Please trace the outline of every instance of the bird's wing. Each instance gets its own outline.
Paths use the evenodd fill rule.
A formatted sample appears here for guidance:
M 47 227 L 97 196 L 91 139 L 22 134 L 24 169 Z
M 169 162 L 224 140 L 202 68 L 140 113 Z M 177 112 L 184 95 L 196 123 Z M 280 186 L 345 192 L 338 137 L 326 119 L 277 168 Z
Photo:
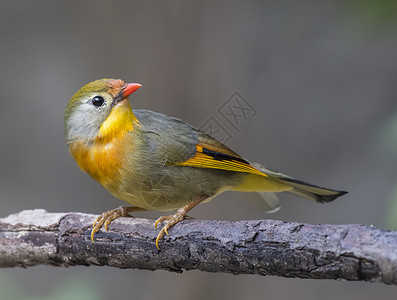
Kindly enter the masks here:
M 239 172 L 257 174 L 255 175 L 267 176 L 266 174 L 251 166 L 249 162 L 240 156 L 222 143 L 203 132 L 198 131 L 199 142 L 195 145 L 196 149 L 195 155 L 184 161 L 179 162 L 174 165 L 197 167 L 204 168 L 218 169 Z
M 149 159 L 148 155 L 152 155 L 168 164 L 172 164 L 186 160 L 194 156 L 196 151 L 195 146 L 198 142 L 198 136 L 196 132 L 192 130 L 192 126 L 176 118 L 169 117 L 163 114 L 158 113 L 146 110 L 135 110 L 133 111 L 139 122 L 139 127 L 136 129 L 146 138 L 142 139 L 145 143 L 142 146 L 145 153 L 145 158 Z
M 254 167 L 246 160 L 226 146 L 217 140 L 179 119 L 166 116 L 162 114 L 144 110 L 136 110 L 134 113 L 141 124 L 141 130 L 144 130 L 146 134 L 153 142 L 156 153 L 165 157 L 168 165 L 190 166 L 191 167 L 216 169 L 247 173 L 264 176 L 268 176 Z

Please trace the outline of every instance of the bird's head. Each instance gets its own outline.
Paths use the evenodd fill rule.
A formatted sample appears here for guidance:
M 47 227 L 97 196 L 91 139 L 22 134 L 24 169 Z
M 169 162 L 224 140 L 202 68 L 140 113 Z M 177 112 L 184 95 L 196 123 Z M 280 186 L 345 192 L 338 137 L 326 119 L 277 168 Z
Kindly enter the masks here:
M 121 133 L 131 130 L 137 120 L 133 114 L 127 97 L 142 86 L 136 83 L 126 83 L 119 79 L 100 79 L 87 84 L 80 89 L 71 99 L 68 104 L 65 111 L 65 138 L 67 145 L 77 141 L 78 142 L 90 143 L 96 140 L 109 140 Z

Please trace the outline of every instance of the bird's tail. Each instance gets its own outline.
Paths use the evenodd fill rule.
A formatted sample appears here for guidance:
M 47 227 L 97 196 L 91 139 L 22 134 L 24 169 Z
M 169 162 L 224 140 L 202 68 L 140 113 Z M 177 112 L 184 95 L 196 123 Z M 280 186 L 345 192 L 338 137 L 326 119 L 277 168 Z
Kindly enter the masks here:
M 330 202 L 343 195 L 347 193 L 346 191 L 340 191 L 327 188 L 320 187 L 291 177 L 275 171 L 270 170 L 258 164 L 254 163 L 254 167 L 267 175 L 268 175 L 268 180 L 272 181 L 280 185 L 285 187 L 284 191 L 294 194 L 312 201 L 324 203 L 325 202 Z
M 277 197 L 273 194 L 276 192 L 288 192 L 309 200 L 322 203 L 326 202 L 330 202 L 347 193 L 348 192 L 330 189 L 321 187 L 302 181 L 293 178 L 278 172 L 267 169 L 259 164 L 254 163 L 251 165 L 268 176 L 264 177 L 252 174 L 247 175 L 244 181 L 238 186 L 233 188 L 233 190 L 242 191 L 248 191 L 257 192 L 265 202 L 266 206 L 263 210 L 271 212 L 271 211 L 275 211 L 279 208 L 280 204 Z
M 330 202 L 343 195 L 347 193 L 346 191 L 339 191 L 331 189 L 321 187 L 310 184 L 290 177 L 284 176 L 284 178 L 279 178 L 275 180 L 281 181 L 292 187 L 288 192 L 310 200 L 323 203 L 326 202 Z
M 330 202 L 343 195 L 348 192 L 343 191 L 339 191 L 331 189 L 319 187 L 308 183 L 285 176 L 284 178 L 268 179 L 273 180 L 280 186 L 284 185 L 285 189 L 284 191 L 301 197 L 313 201 L 323 203 Z M 274 192 L 258 191 L 257 190 L 257 194 L 264 200 L 261 206 L 264 211 L 269 213 L 276 212 L 280 208 L 281 204 Z

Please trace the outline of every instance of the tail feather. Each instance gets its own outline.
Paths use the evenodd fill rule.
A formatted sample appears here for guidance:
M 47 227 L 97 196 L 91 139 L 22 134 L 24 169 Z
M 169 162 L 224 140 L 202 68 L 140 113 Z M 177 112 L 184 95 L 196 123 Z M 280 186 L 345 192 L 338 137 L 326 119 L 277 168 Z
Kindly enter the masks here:
M 261 197 L 263 201 L 261 207 L 265 212 L 269 213 L 273 213 L 279 210 L 281 206 L 280 200 L 278 198 L 275 193 L 258 191 L 257 194 Z
M 346 191 L 340 191 L 321 187 L 299 180 L 293 178 L 278 172 L 268 169 L 257 163 L 253 163 L 252 165 L 259 170 L 268 175 L 270 179 L 277 183 L 282 184 L 286 187 L 284 191 L 294 194 L 312 201 L 324 203 L 325 202 L 330 202 L 343 195 L 347 193 Z
M 293 189 L 287 192 L 291 193 L 313 201 L 324 203 L 325 202 L 330 202 L 343 195 L 347 193 L 346 191 L 339 191 L 331 189 L 321 187 L 317 186 L 289 177 L 285 177 L 283 178 L 277 179 L 288 183 L 289 185 L 293 187 Z

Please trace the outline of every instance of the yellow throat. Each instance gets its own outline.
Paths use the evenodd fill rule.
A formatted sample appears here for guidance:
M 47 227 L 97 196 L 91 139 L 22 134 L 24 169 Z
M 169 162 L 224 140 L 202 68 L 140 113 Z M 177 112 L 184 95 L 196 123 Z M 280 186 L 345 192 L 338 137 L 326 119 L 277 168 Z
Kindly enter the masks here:
M 140 126 L 139 122 L 133 113 L 130 105 L 127 99 L 125 99 L 113 108 L 110 114 L 101 126 L 97 136 L 96 141 L 104 142 L 107 143 L 118 137 L 123 136 L 127 132 L 133 130 L 135 125 Z

